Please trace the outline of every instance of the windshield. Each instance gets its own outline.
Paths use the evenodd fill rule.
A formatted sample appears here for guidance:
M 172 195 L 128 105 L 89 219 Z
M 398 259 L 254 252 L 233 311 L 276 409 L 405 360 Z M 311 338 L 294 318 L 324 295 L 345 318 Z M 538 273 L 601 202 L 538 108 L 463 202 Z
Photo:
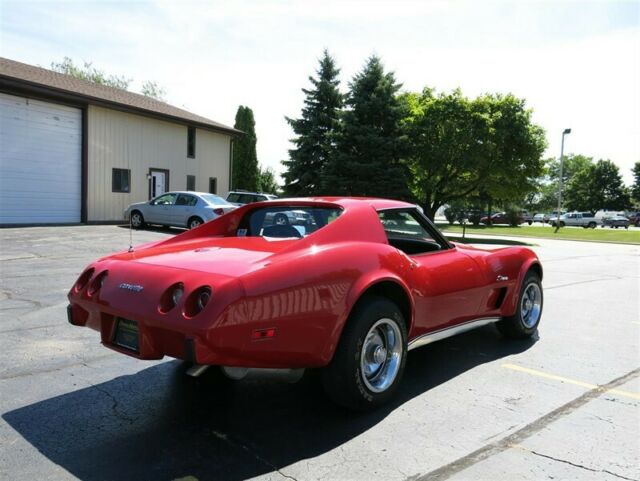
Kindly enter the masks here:
M 269 239 L 297 239 L 302 238 L 320 229 L 336 219 L 343 211 L 338 208 L 299 206 L 293 206 L 266 207 L 255 209 L 247 213 L 240 222 L 236 235 L 240 237 L 263 237 Z
M 201 196 L 208 204 L 217 205 L 231 205 L 226 200 L 218 196 L 211 194 L 202 194 Z

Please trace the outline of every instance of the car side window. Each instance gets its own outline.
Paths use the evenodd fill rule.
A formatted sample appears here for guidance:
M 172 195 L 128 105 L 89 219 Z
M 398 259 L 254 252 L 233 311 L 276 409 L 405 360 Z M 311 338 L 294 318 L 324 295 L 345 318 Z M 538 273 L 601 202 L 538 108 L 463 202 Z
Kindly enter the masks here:
M 184 194 L 179 194 L 176 201 L 175 205 L 180 206 L 195 206 L 197 203 L 197 199 L 195 196 Z
M 173 205 L 175 201 L 176 197 L 176 194 L 165 194 L 155 199 L 151 202 L 151 205 Z
M 404 252 L 409 255 L 436 251 L 446 248 L 437 240 L 416 215 L 416 213 L 410 210 L 390 210 L 377 212 L 386 234 L 389 244 Z

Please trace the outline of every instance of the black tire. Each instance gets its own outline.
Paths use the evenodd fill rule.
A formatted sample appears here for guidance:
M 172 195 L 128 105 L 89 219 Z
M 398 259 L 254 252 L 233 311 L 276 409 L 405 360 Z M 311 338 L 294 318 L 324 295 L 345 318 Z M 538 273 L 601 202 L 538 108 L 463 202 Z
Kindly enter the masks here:
M 374 408 L 388 401 L 395 393 L 400 383 L 406 362 L 407 350 L 407 338 L 406 323 L 398 306 L 388 299 L 380 297 L 370 297 L 361 301 L 348 320 L 330 364 L 322 370 L 321 375 L 323 385 L 326 393 L 334 402 L 354 410 L 362 410 Z M 400 333 L 399 345 L 396 344 L 396 353 L 393 357 L 386 352 L 385 360 L 376 371 L 378 378 L 366 376 L 361 368 L 364 342 L 374 345 L 368 341 L 373 332 L 377 332 L 377 325 L 394 333 Z M 387 379 L 389 385 L 381 384 L 378 392 L 368 387 L 382 379 Z M 392 377 L 385 377 L 386 371 L 390 373 L 395 372 Z M 372 358 L 376 357 L 370 352 Z M 381 339 L 385 336 L 377 336 Z
M 538 274 L 533 271 L 529 271 L 525 276 L 519 294 L 516 312 L 513 316 L 504 318 L 496 324 L 497 328 L 505 337 L 513 339 L 522 339 L 530 337 L 536 332 L 541 318 L 543 306 L 543 292 L 541 282 Z M 539 295 L 539 310 L 537 313 L 535 321 L 530 318 L 523 318 L 524 300 L 525 294 L 532 284 Z M 530 310 L 530 315 L 534 312 Z
M 131 212 L 130 216 L 130 225 L 135 229 L 140 229 L 144 228 L 146 224 L 145 223 L 143 214 L 139 211 L 135 210 Z
M 530 225 L 531 226 L 533 222 L 531 221 L 527 221 L 528 225 Z
M 279 213 L 274 216 L 273 223 L 275 225 L 289 225 L 289 220 L 286 214 Z
M 198 227 L 204 223 L 204 222 L 200 217 L 194 216 L 190 218 L 189 219 L 187 225 L 187 226 L 190 230 L 195 228 Z
M 591 222 L 588 224 L 588 228 L 594 229 L 595 227 L 596 229 L 597 224 L 595 222 Z
M 565 227 L 565 222 L 561 221 L 560 222 L 560 227 Z

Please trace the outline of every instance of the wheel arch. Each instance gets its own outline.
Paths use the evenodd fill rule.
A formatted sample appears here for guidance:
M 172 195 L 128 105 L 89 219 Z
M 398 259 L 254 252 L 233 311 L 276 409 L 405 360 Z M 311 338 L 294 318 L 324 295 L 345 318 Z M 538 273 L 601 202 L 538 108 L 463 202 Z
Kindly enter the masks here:
M 516 309 L 520 291 L 526 275 L 531 271 L 535 272 L 542 282 L 543 276 L 543 268 L 538 258 L 532 252 L 532 255 L 525 259 L 519 271 L 516 287 L 511 294 L 502 311 L 502 315 L 508 316 L 513 315 Z
M 372 278 L 362 279 L 354 285 L 348 297 L 345 311 L 336 327 L 336 331 L 333 337 L 333 341 L 328 344 L 324 357 L 326 362 L 330 362 L 334 355 L 336 347 L 342 336 L 344 329 L 355 310 L 368 298 L 372 296 L 376 296 L 385 297 L 397 304 L 405 319 L 408 338 L 414 319 L 414 304 L 409 289 L 401 279 L 393 275 L 383 275 L 378 277 Z

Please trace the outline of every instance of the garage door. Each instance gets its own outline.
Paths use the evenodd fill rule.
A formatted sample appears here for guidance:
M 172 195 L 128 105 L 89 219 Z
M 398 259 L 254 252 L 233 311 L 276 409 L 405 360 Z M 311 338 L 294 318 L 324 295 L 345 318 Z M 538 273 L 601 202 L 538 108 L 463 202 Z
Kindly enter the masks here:
M 81 109 L 0 93 L 0 224 L 31 223 L 53 223 L 80 222 L 81 192 L 81 182 L 82 114 Z

